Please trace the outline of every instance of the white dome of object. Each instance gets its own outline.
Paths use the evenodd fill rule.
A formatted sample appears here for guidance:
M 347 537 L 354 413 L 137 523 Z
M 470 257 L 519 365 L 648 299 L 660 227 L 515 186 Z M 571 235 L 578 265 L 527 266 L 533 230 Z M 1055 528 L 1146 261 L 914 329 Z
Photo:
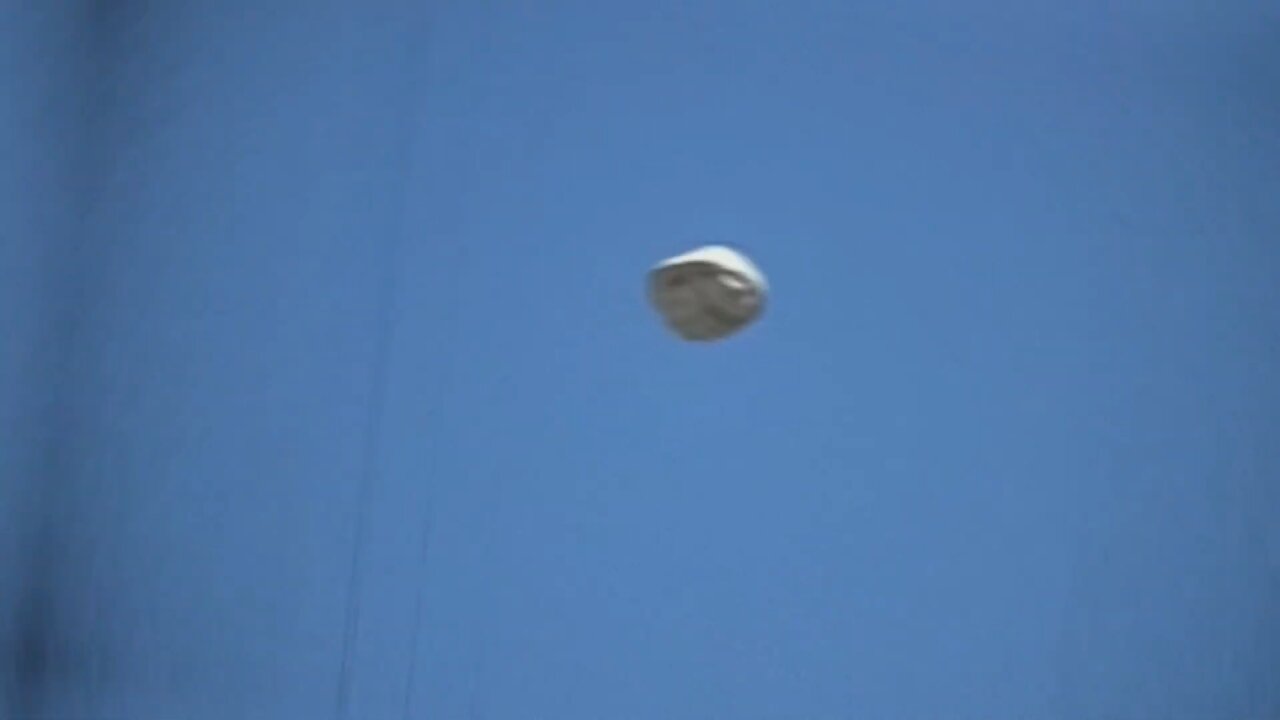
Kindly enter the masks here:
M 768 284 L 762 272 L 743 254 L 731 248 L 717 245 L 704 247 L 661 261 L 649 273 L 649 298 L 668 327 L 684 340 L 704 342 L 722 339 L 739 331 L 757 319 L 763 313 L 768 292 Z

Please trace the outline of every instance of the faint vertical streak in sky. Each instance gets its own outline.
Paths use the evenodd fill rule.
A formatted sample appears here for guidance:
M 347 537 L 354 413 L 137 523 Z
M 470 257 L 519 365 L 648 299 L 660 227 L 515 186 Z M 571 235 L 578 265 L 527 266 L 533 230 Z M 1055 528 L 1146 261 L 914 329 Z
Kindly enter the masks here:
M 383 469 L 381 460 L 384 438 L 384 424 L 388 399 L 391 351 L 399 322 L 399 271 L 405 234 L 410 230 L 407 221 L 416 136 L 422 105 L 420 98 L 423 59 L 429 33 L 427 5 L 423 2 L 405 49 L 404 78 L 405 89 L 398 172 L 392 175 L 397 186 L 391 190 L 398 196 L 397 221 L 383 244 L 384 252 L 379 270 L 375 348 L 371 361 L 369 406 L 366 421 L 359 495 L 356 508 L 355 531 L 347 585 L 347 596 L 338 683 L 335 702 L 335 716 L 340 720 L 347 717 L 350 709 L 352 664 L 359 638 L 360 612 L 360 589 L 363 579 L 363 565 L 368 535 L 369 516 L 378 478 Z M 425 567 L 425 556 L 429 547 L 429 528 L 424 516 L 421 565 Z M 412 664 L 417 661 L 418 631 L 414 628 Z M 407 686 L 404 700 L 407 713 L 411 697 Z
M 432 521 L 432 510 L 429 505 L 424 511 L 424 516 L 421 532 L 421 543 L 415 577 L 416 583 L 411 632 L 411 647 L 409 660 L 407 664 L 402 716 L 407 720 L 410 718 L 414 700 L 415 680 L 421 649 L 421 632 L 425 599 L 425 579 L 431 543 L 431 537 L 434 523 Z

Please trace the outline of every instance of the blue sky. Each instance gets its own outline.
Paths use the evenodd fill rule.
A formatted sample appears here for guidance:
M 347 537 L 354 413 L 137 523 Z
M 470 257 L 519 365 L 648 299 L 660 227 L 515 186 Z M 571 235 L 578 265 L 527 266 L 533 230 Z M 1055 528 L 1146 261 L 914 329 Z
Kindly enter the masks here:
M 328 717 L 334 714 L 350 591 L 358 599 L 345 680 L 348 717 L 516 718 L 1251 719 L 1280 713 L 1280 449 L 1280 252 L 1279 12 L 1257 3 L 501 2 L 387 3 L 131 4 L 90 20 L 60 9 L 24 10 L 9 51 L 14 107 L 2 126 L 19 171 L 7 179 L 5 298 L 8 449 L 14 526 L 29 530 L 5 549 L 6 585 L 31 585 L 22 558 L 41 527 L 54 527 L 57 649 L 48 710 L 90 717 Z M 687 345 L 666 334 L 644 300 L 644 273 L 657 260 L 711 241 L 742 246 L 768 273 L 774 293 L 764 320 L 721 345 Z M 57 493 L 45 494 L 41 447 L 60 457 Z

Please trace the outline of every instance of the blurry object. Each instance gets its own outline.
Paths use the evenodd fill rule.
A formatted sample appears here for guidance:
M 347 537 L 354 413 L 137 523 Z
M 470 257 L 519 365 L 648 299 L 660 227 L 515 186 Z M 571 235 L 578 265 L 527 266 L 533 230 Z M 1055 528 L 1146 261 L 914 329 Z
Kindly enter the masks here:
M 663 261 L 649 272 L 649 293 L 651 301 L 662 316 L 667 326 L 684 340 L 704 342 L 723 339 L 737 332 L 758 318 L 764 310 L 768 288 L 765 277 L 752 261 L 736 250 L 723 246 L 706 246 Z

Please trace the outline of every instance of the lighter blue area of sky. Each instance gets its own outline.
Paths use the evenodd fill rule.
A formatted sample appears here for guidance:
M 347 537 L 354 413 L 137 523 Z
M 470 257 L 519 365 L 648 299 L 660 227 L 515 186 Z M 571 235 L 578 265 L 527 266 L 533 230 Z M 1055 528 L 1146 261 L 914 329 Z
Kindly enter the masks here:
M 38 128 L 15 151 L 30 175 L 9 184 L 14 233 L 95 233 L 87 250 L 12 244 L 5 322 L 37 347 L 40 292 L 17 267 L 67 267 L 84 299 L 63 384 L 77 437 L 73 597 L 64 609 L 100 669 L 58 701 L 71 711 L 317 719 L 332 712 L 368 430 L 377 431 L 352 678 L 351 717 L 602 719 L 725 718 L 1260 720 L 1280 710 L 1280 250 L 1280 9 L 1249 2 L 916 2 L 377 3 L 178 3 L 115 17 L 117 66 L 94 80 L 91 182 L 41 169 L 70 147 L 71 130 L 42 120 L 79 80 L 35 51 L 84 52 L 55 14 L 30 11 L 25 72 L 44 81 L 19 90 L 32 112 L 4 126 Z M 720 345 L 686 345 L 665 333 L 643 298 L 644 272 L 658 260 L 710 241 L 738 244 L 768 273 L 774 294 L 761 322 Z M 12 388 L 41 373 L 37 354 L 14 342 L 4 356 Z M 82 221 L 58 214 L 67 199 L 88 198 Z M 374 366 L 385 361 L 386 402 L 378 407 Z

